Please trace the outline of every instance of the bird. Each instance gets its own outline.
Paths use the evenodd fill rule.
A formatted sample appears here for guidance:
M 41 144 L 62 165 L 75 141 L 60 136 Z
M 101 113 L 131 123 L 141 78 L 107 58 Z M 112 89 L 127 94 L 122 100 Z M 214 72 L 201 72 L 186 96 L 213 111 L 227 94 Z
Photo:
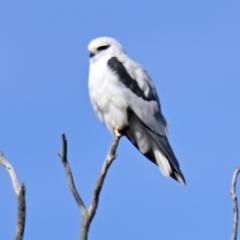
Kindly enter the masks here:
M 99 119 L 109 130 L 114 136 L 126 136 L 130 141 L 145 157 L 158 166 L 163 175 L 167 177 L 170 176 L 181 184 L 186 184 L 185 179 L 180 169 L 180 166 L 167 138 L 167 122 L 161 111 L 160 101 L 155 87 L 149 75 L 143 66 L 129 58 L 121 44 L 116 39 L 109 37 L 99 37 L 91 41 L 88 46 L 89 55 L 90 59 L 88 85 L 90 100 L 93 107 L 94 111 Z

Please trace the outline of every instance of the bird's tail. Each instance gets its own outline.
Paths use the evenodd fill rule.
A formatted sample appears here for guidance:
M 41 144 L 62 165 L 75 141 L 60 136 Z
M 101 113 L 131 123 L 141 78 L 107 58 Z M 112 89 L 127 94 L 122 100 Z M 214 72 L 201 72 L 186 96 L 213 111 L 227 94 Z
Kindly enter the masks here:
M 132 114 L 129 123 L 131 126 L 131 128 L 127 129 L 125 133 L 127 137 L 142 154 L 146 156 L 149 160 L 158 165 L 160 170 L 164 176 L 170 176 L 180 183 L 185 185 L 185 179 L 180 169 L 179 164 L 171 147 L 166 136 L 157 134 L 158 133 L 153 132 L 150 128 L 140 121 L 138 117 L 134 114 Z
M 170 176 L 172 177 L 180 183 L 182 184 L 186 184 L 185 179 L 180 169 L 180 168 L 179 164 L 171 147 L 166 136 L 159 136 L 153 133 L 150 134 L 155 136 L 153 136 L 153 137 L 155 141 L 152 147 L 152 150 L 154 154 L 156 162 L 164 176 Z

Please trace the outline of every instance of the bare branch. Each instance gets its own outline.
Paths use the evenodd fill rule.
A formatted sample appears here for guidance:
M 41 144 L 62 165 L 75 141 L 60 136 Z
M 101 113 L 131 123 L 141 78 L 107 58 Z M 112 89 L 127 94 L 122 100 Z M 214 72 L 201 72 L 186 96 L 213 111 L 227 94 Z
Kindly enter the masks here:
M 14 189 L 15 192 L 17 196 L 19 195 L 21 187 L 18 181 L 17 176 L 15 172 L 13 167 L 12 166 L 4 157 L 3 153 L 0 150 L 0 162 L 7 170 L 9 174 L 12 181 L 12 182 Z
M 59 154 L 66 171 L 69 185 L 71 191 L 81 211 L 82 216 L 81 227 L 80 240 L 87 240 L 88 236 L 89 228 L 92 220 L 96 212 L 96 210 L 98 206 L 100 193 L 106 176 L 108 170 L 111 164 L 116 157 L 116 150 L 121 136 L 119 135 L 114 138 L 107 156 L 104 162 L 98 178 L 95 186 L 91 203 L 90 207 L 87 210 L 80 196 L 75 187 L 70 167 L 67 160 L 67 140 L 64 134 L 62 136 L 63 145 L 62 154 Z
M 84 212 L 85 214 L 86 208 L 83 201 L 78 192 L 76 189 L 73 178 L 70 166 L 67 160 L 67 140 L 65 134 L 62 134 L 62 144 L 63 142 L 62 149 L 62 154 L 58 154 L 61 159 L 65 169 L 67 176 L 69 186 L 72 193 L 83 215 Z
M 24 184 L 22 184 L 18 198 L 18 218 L 17 229 L 16 240 L 21 240 L 23 239 L 25 223 L 26 214 L 26 210 L 25 193 L 25 188 Z
M 103 165 L 97 181 L 95 187 L 93 194 L 92 200 L 91 204 L 89 208 L 90 222 L 94 216 L 98 205 L 100 193 L 106 176 L 108 170 L 111 164 L 116 157 L 116 150 L 118 146 L 119 141 L 121 136 L 116 136 L 113 141 L 112 143 L 109 151 Z
M 25 193 L 25 188 L 24 184 L 20 185 L 15 171 L 11 164 L 5 159 L 3 154 L 0 150 L 0 162 L 7 170 L 10 176 L 13 186 L 15 192 L 18 200 L 18 216 L 16 234 L 15 239 L 17 240 L 21 240 L 23 239 L 25 223 L 26 216 L 26 212 Z
M 236 193 L 236 189 L 237 177 L 240 171 L 240 167 L 238 167 L 234 172 L 231 185 L 231 190 L 230 192 L 232 197 L 233 203 L 233 225 L 232 236 L 231 240 L 237 240 L 238 222 L 238 202 Z
M 81 240 L 87 240 L 90 225 L 95 215 L 97 207 L 98 207 L 100 193 L 106 176 L 108 170 L 111 164 L 116 157 L 116 151 L 121 136 L 119 134 L 117 137 L 116 135 L 111 145 L 110 149 L 104 162 L 101 170 L 96 183 L 94 190 L 91 204 L 89 208 L 88 209 L 88 214 L 86 218 L 82 219 L 81 234 Z

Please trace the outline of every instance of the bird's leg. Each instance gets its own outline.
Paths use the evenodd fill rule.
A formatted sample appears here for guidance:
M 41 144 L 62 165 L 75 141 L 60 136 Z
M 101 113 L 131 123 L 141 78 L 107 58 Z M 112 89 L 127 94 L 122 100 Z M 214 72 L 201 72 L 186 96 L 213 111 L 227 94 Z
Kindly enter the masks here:
M 114 126 L 114 133 L 116 137 L 120 137 L 122 135 L 121 132 L 121 131 L 118 127 L 117 125 L 115 128 Z

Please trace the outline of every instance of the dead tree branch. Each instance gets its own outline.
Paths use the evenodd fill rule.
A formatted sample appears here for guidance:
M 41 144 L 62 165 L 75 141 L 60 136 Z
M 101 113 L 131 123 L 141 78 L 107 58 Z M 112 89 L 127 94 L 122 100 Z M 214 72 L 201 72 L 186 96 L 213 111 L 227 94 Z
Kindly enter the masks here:
M 5 159 L 3 154 L 0 150 L 0 162 L 7 170 L 10 176 L 14 190 L 16 194 L 18 201 L 18 216 L 16 232 L 15 239 L 17 240 L 21 240 L 23 239 L 25 223 L 26 216 L 26 212 L 25 193 L 25 188 L 24 184 L 20 185 L 15 171 L 11 164 Z
M 77 191 L 75 186 L 74 181 L 71 170 L 70 166 L 67 159 L 67 140 L 65 134 L 62 134 L 62 154 L 58 154 L 61 159 L 65 169 L 67 176 L 69 187 L 80 209 L 82 213 L 86 210 L 86 208 L 83 201 Z
M 236 193 L 236 188 L 237 178 L 240 171 L 240 167 L 238 167 L 234 172 L 231 185 L 231 190 L 230 192 L 232 197 L 233 205 L 233 225 L 232 236 L 231 240 L 237 240 L 238 222 L 238 201 Z
M 88 234 L 91 222 L 95 215 L 98 206 L 100 193 L 106 176 L 108 170 L 111 164 L 116 157 L 116 151 L 121 136 L 115 136 L 107 156 L 105 160 L 99 175 L 94 189 L 91 203 L 89 207 L 90 208 L 86 208 L 84 203 L 82 199 L 76 189 L 71 171 L 70 166 L 67 160 L 67 140 L 65 134 L 62 134 L 62 140 L 63 144 L 62 149 L 62 154 L 58 154 L 61 159 L 65 169 L 67 176 L 69 186 L 72 193 L 80 209 L 82 217 L 81 225 L 80 240 L 87 240 L 88 236 Z

